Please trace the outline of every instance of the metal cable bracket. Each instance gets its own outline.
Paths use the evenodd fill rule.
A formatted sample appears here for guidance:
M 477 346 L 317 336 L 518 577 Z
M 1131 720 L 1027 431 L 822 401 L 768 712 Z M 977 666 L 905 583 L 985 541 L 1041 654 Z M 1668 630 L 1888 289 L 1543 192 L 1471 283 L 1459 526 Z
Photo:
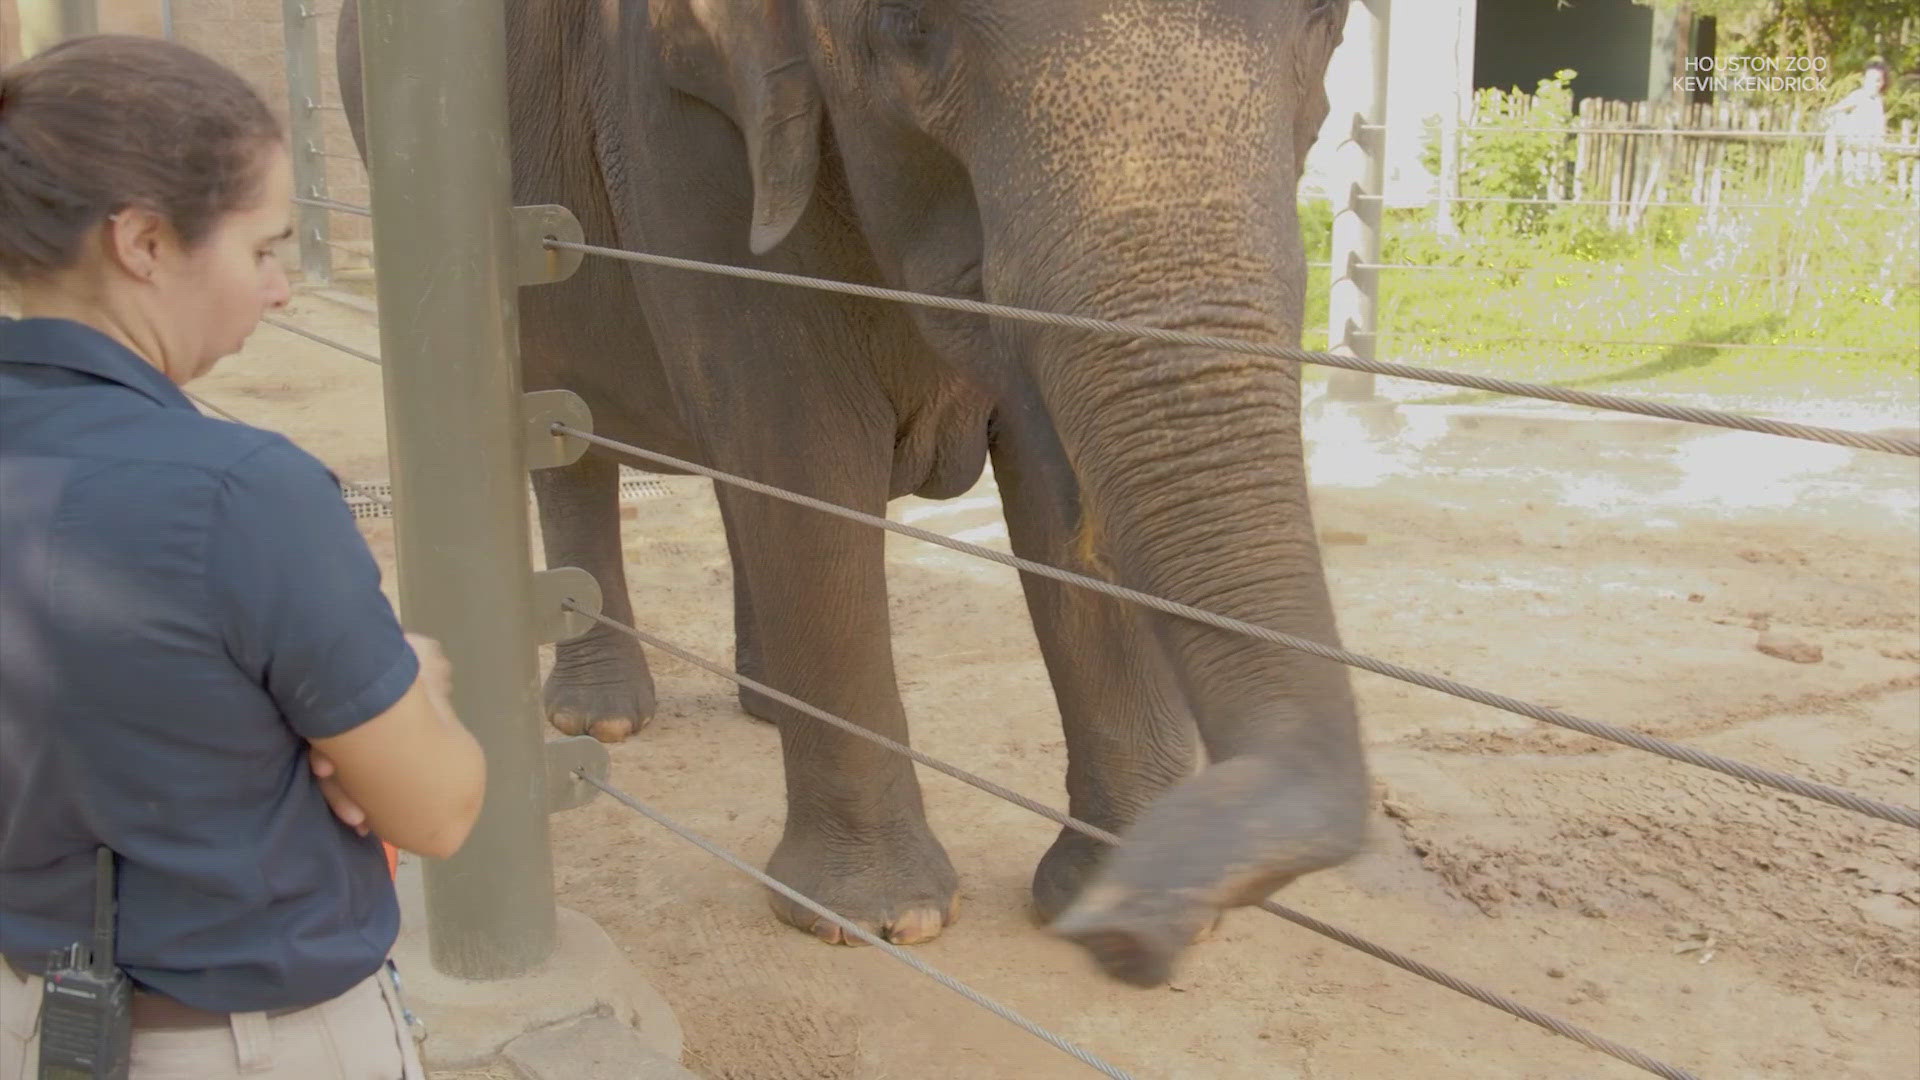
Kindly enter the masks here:
M 551 740 L 544 743 L 545 783 L 549 814 L 585 806 L 598 796 L 598 789 L 588 778 L 604 782 L 610 772 L 610 753 L 605 745 L 592 736 L 584 735 Z
M 579 242 L 585 237 L 580 223 L 567 207 L 555 203 L 514 207 L 511 212 L 514 232 L 514 253 L 517 284 L 526 286 L 561 282 L 572 276 L 584 259 L 579 253 L 550 244 L 555 241 Z
M 567 425 L 570 429 L 592 431 L 591 407 L 578 395 L 565 389 L 529 391 L 523 395 L 522 412 L 525 436 L 526 467 L 531 471 L 572 465 L 585 453 L 588 444 L 579 439 L 559 434 L 553 429 L 558 425 Z
M 535 640 L 542 644 L 554 644 L 574 640 L 592 628 L 591 616 L 601 613 L 603 600 L 602 588 L 589 571 L 569 566 L 539 571 L 533 575 L 535 610 Z

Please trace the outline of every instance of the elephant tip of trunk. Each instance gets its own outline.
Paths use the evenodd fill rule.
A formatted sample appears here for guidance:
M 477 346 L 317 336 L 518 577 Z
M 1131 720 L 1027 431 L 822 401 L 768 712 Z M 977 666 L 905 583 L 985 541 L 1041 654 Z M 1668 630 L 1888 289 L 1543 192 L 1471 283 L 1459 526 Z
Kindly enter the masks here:
M 1211 930 L 1216 912 L 1145 910 L 1140 902 L 1151 898 L 1110 885 L 1095 887 L 1053 922 L 1049 931 L 1086 949 L 1109 976 L 1133 986 L 1150 989 L 1170 983 L 1175 963 L 1184 950 Z M 1165 904 L 1151 904 L 1157 910 Z
M 1121 982 L 1143 989 L 1153 989 L 1171 982 L 1174 951 L 1161 948 L 1139 929 L 1103 924 L 1103 920 L 1063 918 L 1054 925 L 1053 932 L 1079 945 L 1088 951 L 1107 974 Z

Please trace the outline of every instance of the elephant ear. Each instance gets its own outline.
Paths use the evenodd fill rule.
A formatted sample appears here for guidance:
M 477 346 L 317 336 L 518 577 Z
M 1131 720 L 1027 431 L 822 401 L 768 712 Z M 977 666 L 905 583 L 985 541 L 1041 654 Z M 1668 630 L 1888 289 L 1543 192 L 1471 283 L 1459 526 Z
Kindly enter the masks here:
M 734 121 L 744 136 L 752 179 L 754 201 L 750 245 L 754 254 L 765 254 L 784 240 L 803 215 L 812 197 L 818 171 L 823 105 L 806 56 L 794 0 L 649 0 L 649 18 L 672 86 L 718 107 Z

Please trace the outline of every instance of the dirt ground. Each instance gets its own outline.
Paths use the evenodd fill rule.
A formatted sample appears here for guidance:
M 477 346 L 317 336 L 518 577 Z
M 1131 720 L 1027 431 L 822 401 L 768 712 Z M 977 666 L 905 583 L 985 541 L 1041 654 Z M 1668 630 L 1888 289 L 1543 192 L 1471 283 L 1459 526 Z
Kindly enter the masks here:
M 1324 418 L 1310 425 L 1314 503 L 1348 647 L 1911 806 L 1920 798 L 1920 466 L 1910 460 L 1772 438 L 1623 420 L 1568 426 L 1512 416 L 1450 426 L 1439 411 L 1411 409 L 1407 428 L 1381 441 Z M 1347 866 L 1296 884 L 1283 902 L 1708 1077 L 1892 1078 L 1920 1074 L 1920 846 L 1913 832 L 1360 672 L 1356 678 L 1379 796 L 1371 851 Z M 1143 1078 L 1624 1077 L 1641 1073 L 1258 911 L 1237 912 L 1189 958 L 1173 988 L 1143 992 L 1106 981 L 1077 950 L 1033 928 L 1024 908 L 1029 873 L 1055 833 L 1049 822 L 923 770 L 930 813 L 965 881 L 963 920 L 917 956 Z M 829 948 L 773 923 L 757 885 L 605 798 L 554 819 L 561 902 L 598 920 L 671 1001 L 686 1030 L 686 1065 L 711 1080 L 1083 1077 L 1087 1069 L 873 950 Z M 920 748 L 1062 807 L 1063 744 L 1014 573 L 898 537 L 888 538 L 901 683 Z M 613 751 L 615 783 L 757 863 L 777 840 L 783 796 L 775 732 L 738 712 L 732 686 L 670 658 L 654 658 L 662 709 L 651 729 Z M 246 351 L 192 389 L 252 423 L 284 431 L 353 480 L 386 479 L 378 371 L 264 326 Z M 625 510 L 629 578 L 640 623 L 715 659 L 731 657 L 729 563 L 709 486 L 667 479 Z M 894 517 L 1004 550 L 1006 538 L 989 479 L 948 504 L 901 500 Z M 370 315 L 308 296 L 287 317 L 365 348 L 378 347 Z M 392 524 L 375 518 L 364 529 L 392 579 Z

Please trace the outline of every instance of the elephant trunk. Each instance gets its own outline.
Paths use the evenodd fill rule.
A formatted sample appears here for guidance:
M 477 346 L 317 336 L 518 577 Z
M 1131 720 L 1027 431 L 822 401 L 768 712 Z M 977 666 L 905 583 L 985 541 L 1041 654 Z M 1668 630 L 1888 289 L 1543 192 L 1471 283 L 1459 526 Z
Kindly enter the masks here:
M 1336 646 L 1337 631 L 1306 490 L 1298 365 L 1265 357 L 1128 340 L 1065 329 L 1003 326 L 1000 345 L 1023 357 L 1072 463 L 1082 494 L 1081 553 L 1117 583 L 1267 628 Z M 1156 801 L 1134 825 L 1124 846 L 1057 928 L 1100 952 L 1102 942 L 1125 941 L 1128 960 L 1106 960 L 1115 974 L 1150 985 L 1165 978 L 1172 956 L 1221 908 L 1257 902 L 1298 875 L 1345 861 L 1363 844 L 1368 786 L 1351 687 L 1345 667 L 1302 652 L 1183 618 L 1153 614 L 1157 631 L 1187 696 L 1212 764 Z M 1298 342 L 1305 268 L 1294 216 L 1276 183 L 1260 204 L 1245 198 L 1212 205 L 1165 201 L 1059 225 L 1028 222 L 1016 256 L 997 257 L 991 241 L 984 280 L 990 297 L 1010 303 L 1260 342 Z
M 1337 644 L 1337 632 L 1305 484 L 1298 366 L 1290 362 L 1235 353 L 1124 340 L 1050 328 L 1021 334 L 1032 373 L 1074 466 L 1082 494 L 1081 551 L 1119 583 L 1236 619 L 1329 644 Z M 1217 760 L 1249 754 L 1299 756 L 1317 741 L 1334 757 L 1353 757 L 1354 708 L 1346 668 L 1302 652 L 1185 619 L 1165 618 L 1160 630 L 1200 721 L 1209 754 Z M 1110 279 L 1096 296 L 1046 298 L 1036 306 L 1258 342 L 1297 341 L 1297 302 L 1289 304 L 1282 272 L 1243 286 L 1219 280 L 1218 264 L 1203 269 L 1196 258 L 1183 275 L 1179 269 L 1131 267 L 1132 280 L 1153 282 L 1154 297 L 1118 297 L 1138 288 Z M 1193 284 L 1169 288 L 1183 276 Z

